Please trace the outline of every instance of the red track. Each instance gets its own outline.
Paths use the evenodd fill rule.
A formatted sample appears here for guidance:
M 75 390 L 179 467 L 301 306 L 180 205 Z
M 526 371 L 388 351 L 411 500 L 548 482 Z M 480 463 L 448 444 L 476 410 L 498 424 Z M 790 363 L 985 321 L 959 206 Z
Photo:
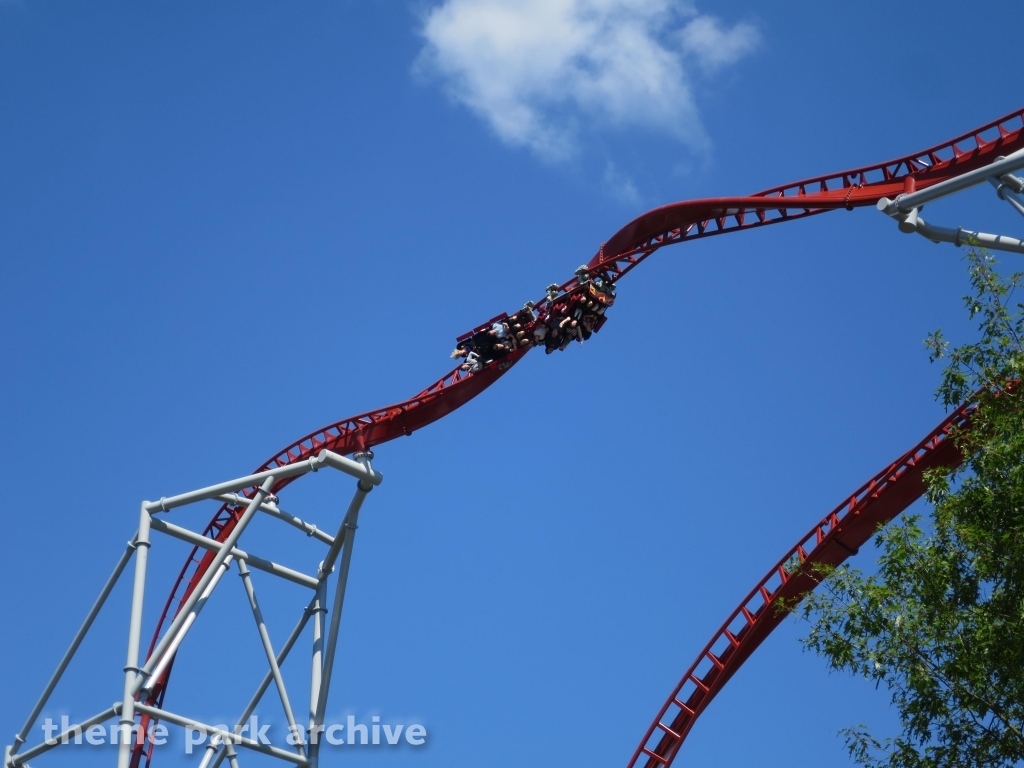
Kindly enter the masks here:
M 922 189 L 992 162 L 997 157 L 1024 148 L 1024 108 L 941 145 L 884 163 L 800 181 L 747 196 L 680 202 L 649 211 L 626 225 L 604 243 L 587 267 L 615 282 L 655 251 L 668 245 L 802 218 L 832 210 L 873 205 L 881 198 Z M 960 460 L 946 436 L 950 427 L 966 418 L 962 407 L 915 449 L 887 468 L 851 498 L 849 511 L 836 510 L 795 547 L 737 609 L 674 690 L 629 765 L 646 756 L 648 766 L 670 765 L 697 716 L 781 619 L 771 607 L 779 598 L 798 599 L 815 585 L 802 569 L 787 576 L 782 566 L 797 555 L 805 568 L 814 562 L 840 563 L 873 534 L 879 522 L 895 517 L 922 493 L 920 474 L 924 466 L 951 466 Z M 456 369 L 408 401 L 336 422 L 291 444 L 259 467 L 258 472 L 307 458 L 324 448 L 346 455 L 407 435 L 449 414 L 491 385 L 529 350 L 522 349 L 476 374 L 465 374 Z M 150 654 L 164 626 L 201 578 L 214 555 L 196 548 L 185 563 L 155 630 Z M 242 511 L 225 504 L 208 525 L 204 535 L 219 541 L 227 537 Z M 161 705 L 171 669 L 155 687 L 150 702 Z M 134 749 L 132 765 L 138 767 L 143 756 L 151 757 L 153 746 L 142 743 Z M 566 292 L 577 286 L 575 277 L 561 286 Z M 283 480 L 272 489 L 277 493 L 292 480 Z M 809 553 L 804 546 L 812 536 L 816 541 Z M 762 602 L 756 611 L 748 606 L 759 598 Z M 698 672 L 699 664 L 711 664 L 705 673 Z M 543 311 L 548 302 L 542 299 L 536 306 Z M 780 579 L 773 589 L 767 582 L 773 578 Z M 726 648 L 714 650 L 724 640 Z
M 950 415 L 919 444 L 877 474 L 834 509 L 791 548 L 736 608 L 680 680 L 661 709 L 629 763 L 630 768 L 643 759 L 648 768 L 670 764 L 696 720 L 736 671 L 786 616 L 781 603 L 798 601 L 818 584 L 811 570 L 814 564 L 838 566 L 872 537 L 880 525 L 894 518 L 922 495 L 926 487 L 923 477 L 925 471 L 937 467 L 956 468 L 963 459 L 950 435 L 953 430 L 966 424 L 973 405 L 965 404 Z

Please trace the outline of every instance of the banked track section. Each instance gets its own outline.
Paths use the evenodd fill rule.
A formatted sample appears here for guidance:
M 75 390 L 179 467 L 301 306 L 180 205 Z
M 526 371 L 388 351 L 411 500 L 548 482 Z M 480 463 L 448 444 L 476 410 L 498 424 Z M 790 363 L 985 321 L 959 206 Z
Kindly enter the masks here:
M 884 163 L 807 179 L 742 197 L 728 197 L 681 202 L 654 209 L 633 220 L 604 243 L 588 265 L 589 271 L 616 282 L 660 248 L 701 238 L 800 219 L 830 211 L 875 205 L 879 199 L 923 189 L 980 167 L 1024 147 L 1024 108 L 940 145 Z M 405 436 L 447 415 L 486 389 L 518 362 L 529 349 L 522 349 L 473 375 L 454 370 L 407 401 L 339 421 L 299 439 L 256 469 L 257 473 L 312 456 L 323 448 L 345 455 Z M 198 583 L 212 560 L 212 553 L 195 548 L 181 570 L 154 631 L 150 654 L 165 626 Z M 227 505 L 218 510 L 203 534 L 219 542 L 227 538 L 241 514 L 241 508 Z M 173 663 L 154 687 L 147 704 L 162 706 Z M 151 758 L 153 745 L 144 742 L 134 746 L 132 768 Z M 652 765 L 668 765 L 679 746 L 651 756 Z M 578 286 L 575 277 L 560 286 L 565 292 Z M 547 309 L 547 299 L 536 301 L 538 312 Z M 277 494 L 290 481 L 282 480 L 272 491 Z
M 952 437 L 956 430 L 966 428 L 974 404 L 968 403 L 958 408 L 916 446 L 874 476 L 828 514 L 791 548 L 740 603 L 683 675 L 652 723 L 629 763 L 628 768 L 641 764 L 648 768 L 670 765 L 700 714 L 746 660 L 789 613 L 783 606 L 795 604 L 818 585 L 815 565 L 839 566 L 873 536 L 879 526 L 893 519 L 923 495 L 926 488 L 924 472 L 937 468 L 956 469 L 964 460 Z

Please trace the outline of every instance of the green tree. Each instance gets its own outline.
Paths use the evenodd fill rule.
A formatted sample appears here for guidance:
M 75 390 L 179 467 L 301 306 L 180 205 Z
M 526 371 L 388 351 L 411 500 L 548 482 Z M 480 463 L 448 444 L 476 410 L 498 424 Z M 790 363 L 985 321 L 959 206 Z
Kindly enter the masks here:
M 823 586 L 794 610 L 812 625 L 804 644 L 824 656 L 830 668 L 866 677 L 889 692 L 900 719 L 901 733 L 877 739 L 866 725 L 845 729 L 846 745 L 855 762 L 879 768 L 1007 767 L 1024 762 L 1024 419 L 1022 373 L 1024 359 L 1024 304 L 1010 302 L 1023 276 L 1001 277 L 990 254 L 971 250 L 967 258 L 973 294 L 964 298 L 967 310 L 980 329 L 979 341 L 951 349 L 939 330 L 926 339 L 932 360 L 947 361 L 937 397 L 948 409 L 974 397 L 978 405 L 969 425 L 954 436 L 966 460 L 956 472 L 934 471 L 927 477 L 930 515 L 909 516 L 884 528 L 878 535 L 881 554 L 877 572 L 869 576 L 849 566 L 819 571 Z

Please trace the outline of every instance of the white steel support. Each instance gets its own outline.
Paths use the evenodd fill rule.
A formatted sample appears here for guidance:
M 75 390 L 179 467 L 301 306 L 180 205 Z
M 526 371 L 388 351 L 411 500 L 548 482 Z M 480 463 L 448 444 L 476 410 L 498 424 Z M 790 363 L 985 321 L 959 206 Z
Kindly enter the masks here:
M 897 220 L 899 230 L 906 233 L 916 233 L 936 243 L 947 242 L 957 246 L 969 245 L 1007 252 L 1024 253 L 1024 241 L 1017 238 L 969 230 L 961 227 L 949 228 L 929 224 L 920 215 L 926 203 L 935 201 L 973 186 L 987 182 L 995 188 L 997 195 L 1024 216 L 1024 201 L 1017 194 L 1024 192 L 1024 182 L 1012 173 L 1024 167 L 1024 150 L 1019 150 L 1006 157 L 1000 157 L 988 165 L 918 191 L 900 195 L 893 200 L 882 197 L 877 204 L 877 209 Z
M 318 765 L 319 751 L 322 742 L 319 736 L 324 723 L 326 705 L 332 678 L 343 607 L 360 509 L 367 494 L 371 491 L 373 486 L 361 479 L 357 484 L 357 489 L 335 539 L 335 543 L 320 569 L 320 579 L 325 582 L 333 569 L 333 564 L 338 555 L 338 548 L 342 550 L 330 624 L 324 655 L 323 670 L 310 733 L 310 760 L 314 767 Z M 371 473 L 370 461 L 373 455 L 368 452 L 356 455 L 356 459 Z
M 183 716 L 147 705 L 138 703 L 136 709 L 154 718 L 187 728 L 190 727 L 215 736 L 224 741 L 244 746 L 252 750 L 302 766 L 310 765 L 309 761 L 303 756 L 271 745 L 265 745 L 259 741 L 231 733 L 194 719 Z
M 299 754 L 305 754 L 304 745 L 301 740 L 304 733 L 297 726 L 284 682 L 262 614 L 252 584 L 248 569 L 244 561 L 238 560 L 238 568 L 257 627 L 277 690 L 283 707 L 290 731 L 299 742 L 296 746 Z
M 79 629 L 46 686 L 20 732 L 16 735 L 14 741 L 5 757 L 9 758 L 17 753 L 26 741 L 32 727 L 64 673 L 121 575 L 137 546 L 137 537 L 132 538 L 125 550 Z
M 202 728 L 213 737 L 202 755 L 200 768 L 219 768 L 226 759 L 232 768 L 238 768 L 237 746 L 300 766 L 316 765 L 311 744 L 304 742 L 306 723 L 297 722 L 281 667 L 312 619 L 312 665 L 309 697 L 309 725 L 322 724 L 340 630 L 340 617 L 346 591 L 358 516 L 365 497 L 384 478 L 369 465 L 372 454 L 359 454 L 356 461 L 323 449 L 315 457 L 140 505 L 138 532 L 125 549 L 14 741 L 5 748 L 0 768 L 30 768 L 28 761 L 72 740 L 86 729 L 116 718 L 118 768 L 128 768 L 149 745 L 148 736 L 137 731 L 140 717 L 184 727 Z M 231 564 L 236 563 L 269 669 L 231 733 L 186 716 L 163 711 L 156 693 L 180 647 Z M 100 713 L 39 744 L 26 749 L 32 727 L 38 721 L 134 554 L 135 558 L 122 699 Z M 188 564 L 201 563 L 176 611 L 165 616 L 169 621 L 147 658 L 140 658 L 147 584 L 155 579 L 149 559 L 153 529 L 203 550 L 203 559 Z M 325 468 L 335 469 L 356 478 L 358 486 L 334 537 L 312 523 L 281 509 L 271 491 L 281 481 Z M 327 545 L 328 551 L 319 566 L 304 573 L 246 552 L 238 543 L 258 512 L 280 519 L 297 532 Z M 275 653 L 263 611 L 255 592 L 250 567 L 315 591 L 283 646 Z M 286 749 L 243 736 L 245 723 L 250 722 L 271 684 L 277 686 L 291 741 L 299 742 Z M 221 501 L 233 506 L 234 526 L 208 529 L 224 533 L 222 541 L 164 520 L 164 514 L 184 506 L 207 501 Z M 328 581 L 338 571 L 330 630 L 326 627 Z
M 268 560 L 263 559 L 235 547 L 230 552 L 231 557 L 244 561 L 255 568 L 312 589 L 317 589 L 319 581 L 299 572 Z M 163 521 L 155 517 L 152 521 L 153 529 L 213 552 L 219 552 L 224 548 L 224 544 L 178 526 Z
M 215 737 L 210 739 L 205 751 L 204 757 L 199 768 L 210 768 L 213 759 L 215 755 L 219 754 L 220 756 L 217 762 L 212 765 L 220 765 L 225 755 L 228 759 L 230 768 L 238 768 L 238 763 L 235 751 L 230 741 L 223 744 L 219 738 Z
M 235 545 L 256 512 L 258 507 L 273 485 L 275 477 L 272 473 L 264 473 L 266 477 L 245 511 L 213 559 L 192 595 L 188 598 L 142 669 L 132 690 L 133 695 L 139 692 L 147 682 L 154 683 L 159 674 L 153 675 L 158 666 L 162 671 L 170 661 L 173 654 L 167 652 L 171 645 L 178 646 L 204 606 L 212 589 L 224 573 L 224 565 Z
M 226 756 L 229 762 L 230 768 L 239 768 L 237 757 L 237 754 L 231 741 L 228 741 L 224 746 Z
M 915 208 L 921 208 L 926 204 L 979 184 L 985 183 L 990 177 L 1000 178 L 1015 171 L 1024 169 L 1024 149 L 1015 152 L 1008 156 L 997 158 L 993 163 L 931 186 L 920 191 L 898 196 L 894 201 L 883 197 L 876 206 L 889 215 L 906 214 Z
M 334 538 L 334 542 L 325 558 L 320 565 L 317 578 L 321 581 L 325 580 L 333 571 L 336 562 L 344 547 L 348 543 L 346 539 L 349 531 L 348 522 L 353 516 L 357 516 L 366 496 L 373 487 L 360 480 L 357 484 L 357 489 L 351 501 L 337 533 Z
M 139 652 L 145 592 L 151 516 L 144 501 L 141 507 L 138 531 L 136 535 L 135 568 L 126 663 L 124 669 L 124 685 L 119 724 L 120 733 L 117 768 L 129 768 L 132 729 L 134 724 L 135 684 L 139 674 Z
M 165 646 L 162 655 L 158 656 L 155 652 L 150 659 L 158 659 L 157 663 L 151 667 L 152 671 L 147 676 L 141 673 L 138 677 L 136 693 L 146 693 L 151 692 L 156 682 L 166 670 L 184 639 L 208 601 L 211 595 L 223 576 L 229 569 L 233 559 L 229 554 L 215 567 L 211 566 L 210 572 L 212 576 L 186 616 L 184 621 Z M 172 631 L 168 630 L 166 637 L 170 637 Z M 148 661 L 146 666 L 150 666 Z
M 49 740 L 28 750 L 23 754 L 11 757 L 9 764 L 15 768 L 23 765 L 28 768 L 27 761 L 36 757 L 58 746 L 70 743 L 72 738 L 79 735 L 93 726 L 107 721 L 114 717 L 120 711 L 121 705 L 118 703 L 106 710 L 88 719 L 70 727 Z
M 988 181 L 995 189 L 997 196 L 1004 200 L 1018 213 L 1024 216 L 1024 201 L 1018 195 L 1022 190 L 1020 180 L 1011 174 L 1008 174 L 1001 179 L 994 177 L 989 177 Z
M 210 764 L 217 752 L 220 745 L 219 739 L 211 738 L 205 747 L 203 760 L 202 760 L 198 768 L 209 768 Z
M 327 602 L 326 579 L 321 579 L 314 600 L 312 611 L 313 626 L 312 635 L 312 660 L 309 713 L 309 731 L 312 736 L 315 721 L 316 711 L 321 685 L 323 666 L 324 635 L 325 617 L 327 613 Z
M 309 619 L 313 614 L 313 608 L 316 602 L 316 597 L 314 601 L 309 604 L 276 658 L 277 666 L 281 666 L 304 629 Z M 253 713 L 258 705 L 273 679 L 272 673 L 268 671 L 260 685 L 236 723 L 235 730 L 240 729 Z M 225 750 L 221 749 L 211 768 L 219 768 L 225 756 Z
M 304 521 L 280 508 L 275 503 L 265 502 L 259 506 L 260 511 L 277 518 L 301 530 L 311 537 L 316 538 L 330 546 L 334 543 L 334 538 L 325 532 L 321 531 L 314 525 Z M 250 499 L 235 494 L 222 494 L 215 497 L 219 500 L 237 506 L 246 505 Z
M 901 225 L 901 231 L 915 232 L 936 243 L 945 242 L 958 246 L 967 245 L 973 245 L 995 250 L 1020 253 L 1024 253 L 1024 241 L 1018 239 L 1005 236 L 973 231 L 960 228 L 953 229 L 931 225 L 918 215 L 915 214 L 911 220 L 909 216 L 907 221 L 912 221 L 912 229 L 908 230 Z

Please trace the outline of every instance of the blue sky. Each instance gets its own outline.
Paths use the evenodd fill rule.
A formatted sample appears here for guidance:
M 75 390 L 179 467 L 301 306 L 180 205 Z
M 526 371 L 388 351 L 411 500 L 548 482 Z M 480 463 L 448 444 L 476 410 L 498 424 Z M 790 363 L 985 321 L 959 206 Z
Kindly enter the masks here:
M 646 0 L 534 2 L 130 4 L 4 0 L 0 5 L 0 248 L 5 280 L 0 312 L 0 478 L 4 487 L 0 659 L 0 723 L 16 731 L 135 526 L 139 502 L 244 474 L 297 437 L 342 417 L 407 398 L 446 371 L 455 336 L 564 280 L 623 224 L 647 208 L 682 199 L 744 193 L 921 149 L 1021 107 L 1017 73 L 952 33 L 1020 28 L 1020 4 L 911 3 L 675 3 Z M 667 248 L 623 281 L 608 325 L 586 345 L 555 356 L 530 355 L 493 388 L 446 420 L 376 451 L 386 482 L 371 494 L 362 519 L 331 713 L 426 725 L 427 747 L 357 753 L 366 765 L 623 766 L 672 685 L 736 603 L 795 540 L 854 488 L 921 438 L 944 414 L 931 397 L 939 378 L 920 341 L 938 326 L 955 340 L 970 337 L 959 302 L 968 287 L 957 250 L 904 235 L 876 210 L 862 210 Z M 697 725 L 680 758 L 689 764 L 784 766 L 800 754 L 831 765 L 846 761 L 837 729 L 860 722 L 892 727 L 887 696 L 801 652 L 801 627 L 787 622 L 751 659 Z M 234 717 L 262 674 L 261 651 L 236 578 L 229 578 L 180 655 L 167 707 L 218 722 Z M 128 594 L 122 585 L 47 712 L 84 718 L 119 697 Z M 929 222 L 1014 234 L 1021 223 L 981 188 L 932 206 Z M 327 527 L 335 526 L 351 485 L 320 476 L 291 488 L 281 503 Z M 157 542 L 146 631 L 186 552 L 182 544 Z M 259 581 L 274 640 L 283 642 L 297 607 L 295 592 Z M 253 541 L 291 565 L 311 556 L 306 543 L 282 541 L 274 520 L 261 520 Z M 98 749 L 47 756 L 53 765 L 109 765 L 112 754 Z M 182 514 L 183 524 L 201 528 L 213 507 Z M 192 765 L 174 748 L 158 765 Z M 305 658 L 285 670 L 301 683 Z

